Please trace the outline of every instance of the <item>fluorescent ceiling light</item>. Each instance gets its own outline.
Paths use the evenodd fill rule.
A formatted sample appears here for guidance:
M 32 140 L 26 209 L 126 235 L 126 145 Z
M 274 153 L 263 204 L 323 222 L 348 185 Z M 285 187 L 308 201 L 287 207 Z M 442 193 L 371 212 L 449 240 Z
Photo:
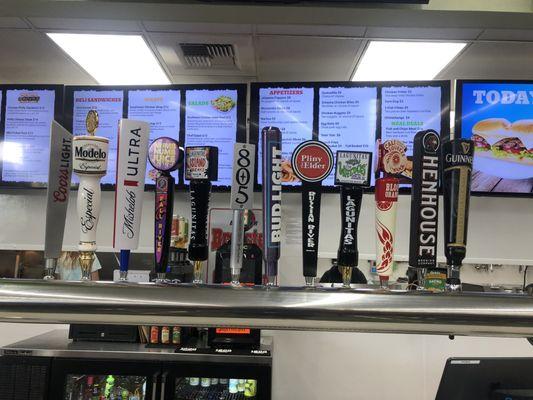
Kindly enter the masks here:
M 440 71 L 453 60 L 466 45 L 466 43 L 424 42 L 371 41 L 368 46 L 352 78 L 353 81 L 415 80 L 430 80 L 435 78 Z
M 169 84 L 170 82 L 154 55 L 141 35 L 76 34 L 68 33 L 48 33 L 47 35 L 58 45 L 75 61 L 83 68 L 100 84 L 114 85 L 119 84 Z

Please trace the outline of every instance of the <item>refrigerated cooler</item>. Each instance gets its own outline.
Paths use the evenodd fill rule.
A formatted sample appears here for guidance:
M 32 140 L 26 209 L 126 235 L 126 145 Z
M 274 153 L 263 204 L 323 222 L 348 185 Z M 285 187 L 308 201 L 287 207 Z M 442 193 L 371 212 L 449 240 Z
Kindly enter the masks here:
M 271 387 L 272 347 L 269 338 L 265 338 L 259 349 L 248 349 L 208 348 L 192 345 L 180 347 L 147 347 L 143 344 L 131 343 L 92 342 L 70 342 L 67 330 L 55 330 L 2 348 L 0 360 L 0 391 L 2 400 L 176 400 L 271 399 Z

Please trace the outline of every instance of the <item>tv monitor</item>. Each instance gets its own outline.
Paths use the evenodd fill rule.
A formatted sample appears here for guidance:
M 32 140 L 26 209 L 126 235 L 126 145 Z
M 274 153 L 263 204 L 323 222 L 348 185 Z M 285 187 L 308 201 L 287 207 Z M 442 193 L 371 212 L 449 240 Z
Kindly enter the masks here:
M 533 358 L 449 358 L 446 363 L 435 400 L 523 400 L 527 399 L 533 400 Z
M 63 123 L 63 85 L 20 85 L 0 85 L 0 187 L 46 187 L 48 175 L 50 128 L 52 120 Z
M 474 194 L 494 195 L 533 196 L 533 81 L 459 80 L 456 87 L 456 136 L 473 139 L 475 147 L 471 189 Z
M 421 81 L 417 82 L 306 82 L 278 83 L 251 83 L 250 141 L 260 144 L 260 132 L 264 126 L 276 126 L 282 131 L 283 175 L 284 190 L 297 190 L 300 183 L 292 171 L 290 161 L 292 152 L 297 145 L 303 141 L 312 139 L 324 141 L 333 151 L 344 150 L 374 151 L 376 139 L 388 140 L 395 139 L 404 141 L 408 147 L 407 156 L 412 155 L 412 143 L 415 135 L 419 130 L 434 129 L 444 137 L 449 137 L 449 81 Z M 334 191 L 332 172 L 322 183 L 326 191 Z M 257 185 L 262 183 L 261 168 L 258 168 Z M 258 161 L 263 156 L 258 145 Z M 370 184 L 374 185 L 374 176 Z

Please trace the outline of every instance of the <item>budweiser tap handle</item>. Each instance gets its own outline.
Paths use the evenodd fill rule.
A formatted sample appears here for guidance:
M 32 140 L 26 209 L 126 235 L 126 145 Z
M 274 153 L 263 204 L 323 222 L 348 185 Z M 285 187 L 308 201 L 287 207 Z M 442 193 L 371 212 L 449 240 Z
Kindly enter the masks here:
M 340 186 L 341 228 L 340 242 L 337 257 L 338 266 L 342 274 L 344 287 L 350 287 L 352 276 L 352 269 L 358 265 L 357 229 L 363 194 L 363 188 L 370 185 L 372 158 L 372 152 L 338 151 L 337 153 L 335 177 L 335 184 Z
M 262 129 L 261 135 L 262 145 L 263 209 L 263 218 L 264 248 L 263 255 L 268 285 L 275 285 L 278 271 L 278 262 L 280 255 L 281 233 L 281 195 L 282 169 L 281 165 L 282 161 L 281 131 L 275 127 L 267 127 Z
M 473 162 L 474 144 L 471 140 L 461 139 L 455 139 L 442 143 L 443 188 L 445 228 L 445 255 L 447 260 L 448 272 L 447 286 L 451 290 L 460 290 L 461 286 L 460 277 L 460 268 L 466 252 L 469 203 L 472 166 Z
M 154 268 L 157 275 L 157 280 L 164 280 L 166 272 L 170 245 L 170 240 L 173 210 L 174 189 L 175 185 L 174 179 L 170 174 L 170 172 L 180 168 L 183 162 L 184 151 L 174 139 L 166 137 L 160 137 L 152 142 L 148 150 L 148 158 L 151 165 L 158 171 L 159 175 L 156 179 L 155 196 L 155 212 L 154 247 L 155 264 Z
M 409 266 L 416 269 L 429 269 L 436 268 L 437 248 L 438 211 L 439 197 L 438 193 L 439 179 L 440 149 L 440 139 L 438 133 L 432 130 L 417 132 L 414 138 L 413 147 L 413 169 L 411 199 Z M 409 271 L 409 284 L 415 283 L 418 279 L 419 274 L 415 271 Z
M 211 182 L 206 180 L 199 181 L 194 179 L 190 184 L 191 210 L 191 229 L 189 246 L 188 250 L 189 254 L 189 259 L 193 261 L 206 261 L 208 257 L 207 224 L 211 186 Z
M 393 271 L 393 261 L 395 241 L 396 213 L 396 208 L 399 186 L 399 179 L 395 178 L 378 178 L 376 182 L 375 196 L 376 202 L 376 267 L 382 286 L 388 286 L 389 279 Z

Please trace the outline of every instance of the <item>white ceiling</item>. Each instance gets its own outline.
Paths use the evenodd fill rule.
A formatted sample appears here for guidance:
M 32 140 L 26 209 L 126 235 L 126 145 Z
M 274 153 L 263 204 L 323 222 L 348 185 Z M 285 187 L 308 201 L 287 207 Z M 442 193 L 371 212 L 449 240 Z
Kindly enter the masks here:
M 196 15 L 191 7 L 180 9 L 138 3 L 119 9 L 116 3 L 84 4 L 74 9 L 70 1 L 54 2 L 53 7 L 0 8 L 0 81 L 4 83 L 39 83 L 94 84 L 94 80 L 44 35 L 48 31 L 142 33 L 174 83 L 211 83 L 216 82 L 349 80 L 368 39 L 408 39 L 459 40 L 471 43 L 463 53 L 438 76 L 445 79 L 477 78 L 533 79 L 533 13 L 491 13 L 460 11 L 425 11 L 405 9 L 362 10 L 358 12 L 323 9 L 322 14 L 310 13 L 307 8 L 297 13 L 287 12 L 281 7 L 256 8 L 264 14 L 264 23 L 259 23 L 260 18 L 246 6 L 218 9 L 229 12 L 214 13 L 210 6 L 202 6 Z M 184 42 L 201 43 L 233 44 L 237 52 L 238 68 L 233 70 L 196 70 L 185 68 L 180 61 L 177 45 Z M 137 18 L 141 12 L 152 18 L 146 20 Z M 353 14 L 353 24 L 346 23 L 346 17 Z M 405 56 L 418 57 L 424 63 L 424 54 Z M 243 23 L 243 19 L 248 19 L 251 23 Z

